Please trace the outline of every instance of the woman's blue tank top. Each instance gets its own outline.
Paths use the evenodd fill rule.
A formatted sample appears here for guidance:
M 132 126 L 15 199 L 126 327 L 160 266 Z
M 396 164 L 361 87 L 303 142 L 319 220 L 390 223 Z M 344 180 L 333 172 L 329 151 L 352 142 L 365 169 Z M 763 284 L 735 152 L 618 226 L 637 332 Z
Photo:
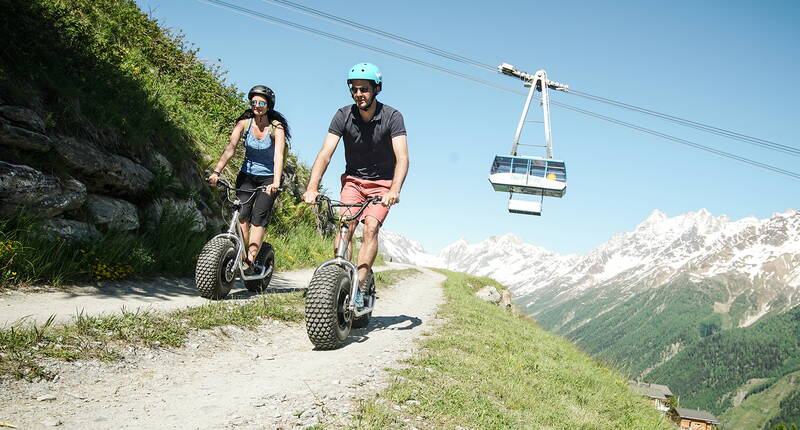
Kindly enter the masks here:
M 274 143 L 269 131 L 263 139 L 257 139 L 252 130 L 248 130 L 245 142 L 245 159 L 241 168 L 241 171 L 254 175 L 266 176 L 274 174 Z M 253 123 L 255 121 L 247 121 Z

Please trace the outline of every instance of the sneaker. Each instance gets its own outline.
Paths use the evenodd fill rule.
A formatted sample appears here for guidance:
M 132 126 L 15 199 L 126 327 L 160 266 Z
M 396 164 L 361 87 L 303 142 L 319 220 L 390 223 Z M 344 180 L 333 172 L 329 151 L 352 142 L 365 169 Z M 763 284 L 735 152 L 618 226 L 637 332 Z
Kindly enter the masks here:
M 250 261 L 242 261 L 242 265 L 244 274 L 248 276 L 252 276 L 255 272 L 254 268 L 254 264 L 249 262 Z
M 364 297 L 363 293 L 359 290 L 358 289 L 356 295 L 355 300 L 356 308 L 360 310 L 364 308 Z

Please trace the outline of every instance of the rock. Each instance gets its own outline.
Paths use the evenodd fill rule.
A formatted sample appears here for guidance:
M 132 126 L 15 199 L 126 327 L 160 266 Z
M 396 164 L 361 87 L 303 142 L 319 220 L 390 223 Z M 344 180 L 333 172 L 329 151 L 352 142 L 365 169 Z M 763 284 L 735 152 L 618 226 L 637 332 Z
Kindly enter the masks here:
M 488 301 L 495 304 L 499 303 L 501 301 L 501 297 L 497 289 L 493 286 L 485 286 L 479 290 L 476 294 L 477 297 L 483 300 Z
M 189 199 L 184 200 L 160 198 L 147 205 L 144 212 L 144 224 L 147 228 L 154 229 L 158 226 L 162 216 L 165 210 L 177 216 L 188 220 L 191 224 L 190 230 L 196 232 L 204 231 L 206 227 L 206 220 L 193 200 Z
M 46 394 L 48 395 L 43 395 L 36 398 L 37 401 L 51 401 L 56 400 L 56 396 L 55 396 L 51 394 Z
M 87 199 L 87 206 L 91 220 L 94 224 L 103 226 L 107 229 L 113 231 L 125 231 L 134 230 L 139 228 L 139 219 L 136 206 L 130 202 L 105 196 L 90 194 Z
M 502 298 L 500 302 L 500 306 L 506 308 L 511 308 L 513 304 L 512 301 L 512 296 L 509 290 L 504 290 L 502 294 Z
M 119 196 L 132 196 L 140 194 L 145 191 L 154 177 L 153 173 L 144 167 L 123 156 L 110 153 L 88 142 L 81 141 L 68 137 L 61 137 L 55 147 L 56 151 L 66 166 L 83 178 L 89 189 L 94 192 Z
M 412 399 L 405 401 L 405 404 L 410 405 L 420 405 L 420 402 L 416 400 Z
M 147 157 L 144 163 L 146 168 L 152 172 L 156 174 L 160 173 L 168 177 L 172 177 L 174 173 L 174 169 L 171 162 L 162 154 L 155 151 L 153 151 L 148 153 Z
M 96 241 L 102 239 L 103 235 L 92 225 L 78 221 L 62 219 L 48 219 L 42 226 L 41 232 L 45 237 L 52 238 L 61 238 L 69 241 L 80 242 Z
M 42 424 L 46 426 L 50 426 L 54 427 L 62 425 L 62 423 L 60 420 L 53 418 L 49 418 L 43 421 L 42 420 Z
M 177 177 L 181 183 L 188 186 L 193 190 L 201 193 L 208 185 L 205 181 L 201 172 L 197 168 L 192 160 L 185 159 L 181 161 L 176 172 Z
M 48 152 L 53 146 L 53 142 L 50 137 L 43 134 L 31 131 L 24 128 L 18 127 L 4 120 L 0 121 L 0 145 L 8 146 L 26 150 L 41 152 Z
M 5 105 L 6 106 L 0 106 L 0 116 L 14 122 L 25 128 L 36 132 L 43 133 L 45 132 L 45 123 L 37 113 L 30 109 L 22 107 Z
M 80 182 L 73 179 L 61 180 L 55 176 L 44 173 L 29 166 L 12 164 L 0 161 L 0 215 L 9 216 L 21 208 L 26 207 L 33 209 L 36 214 L 51 217 L 55 216 L 63 212 L 81 207 L 86 199 L 86 187 Z
M 66 392 L 64 393 L 79 400 L 83 400 L 87 399 L 86 396 L 81 395 L 76 393 L 68 392 Z

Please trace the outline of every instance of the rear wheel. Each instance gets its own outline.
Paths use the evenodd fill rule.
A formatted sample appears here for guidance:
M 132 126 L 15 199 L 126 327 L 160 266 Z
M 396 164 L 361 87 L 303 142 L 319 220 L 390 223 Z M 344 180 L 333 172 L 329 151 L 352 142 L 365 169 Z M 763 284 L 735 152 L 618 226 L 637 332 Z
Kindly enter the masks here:
M 233 269 L 236 251 L 234 245 L 229 239 L 218 237 L 211 240 L 203 247 L 197 261 L 195 277 L 196 279 L 196 287 L 201 297 L 216 300 L 225 298 L 231 290 L 235 276 Z
M 266 268 L 266 274 L 263 279 L 246 281 L 244 283 L 248 290 L 254 292 L 262 292 L 267 289 L 270 283 L 274 269 L 275 256 L 273 247 L 268 243 L 263 243 L 255 260 L 255 263 Z
M 368 273 L 367 278 L 365 285 L 365 304 L 369 303 L 368 302 L 368 297 L 375 297 L 375 286 L 373 273 L 371 268 Z M 370 312 L 354 319 L 352 326 L 354 328 L 365 328 L 369 323 L 371 316 L 371 310 Z
M 352 317 L 347 309 L 350 298 L 350 278 L 342 267 L 332 265 L 321 268 L 316 272 L 309 285 L 306 296 L 306 324 L 308 337 L 317 349 L 334 349 L 340 347 L 350 333 L 352 322 Z

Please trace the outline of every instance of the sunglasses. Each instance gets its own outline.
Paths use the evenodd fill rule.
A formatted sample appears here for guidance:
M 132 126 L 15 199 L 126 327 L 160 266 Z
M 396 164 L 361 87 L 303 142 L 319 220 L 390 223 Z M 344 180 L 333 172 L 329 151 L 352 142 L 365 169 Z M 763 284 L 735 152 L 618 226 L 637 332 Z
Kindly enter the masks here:
M 371 88 L 365 87 L 359 87 L 351 86 L 350 88 L 350 92 L 354 95 L 358 93 L 359 91 L 363 94 L 370 93 L 373 91 Z
M 257 107 L 265 107 L 267 104 L 268 103 L 264 101 L 260 101 L 252 100 L 249 104 L 253 107 L 259 106 Z

